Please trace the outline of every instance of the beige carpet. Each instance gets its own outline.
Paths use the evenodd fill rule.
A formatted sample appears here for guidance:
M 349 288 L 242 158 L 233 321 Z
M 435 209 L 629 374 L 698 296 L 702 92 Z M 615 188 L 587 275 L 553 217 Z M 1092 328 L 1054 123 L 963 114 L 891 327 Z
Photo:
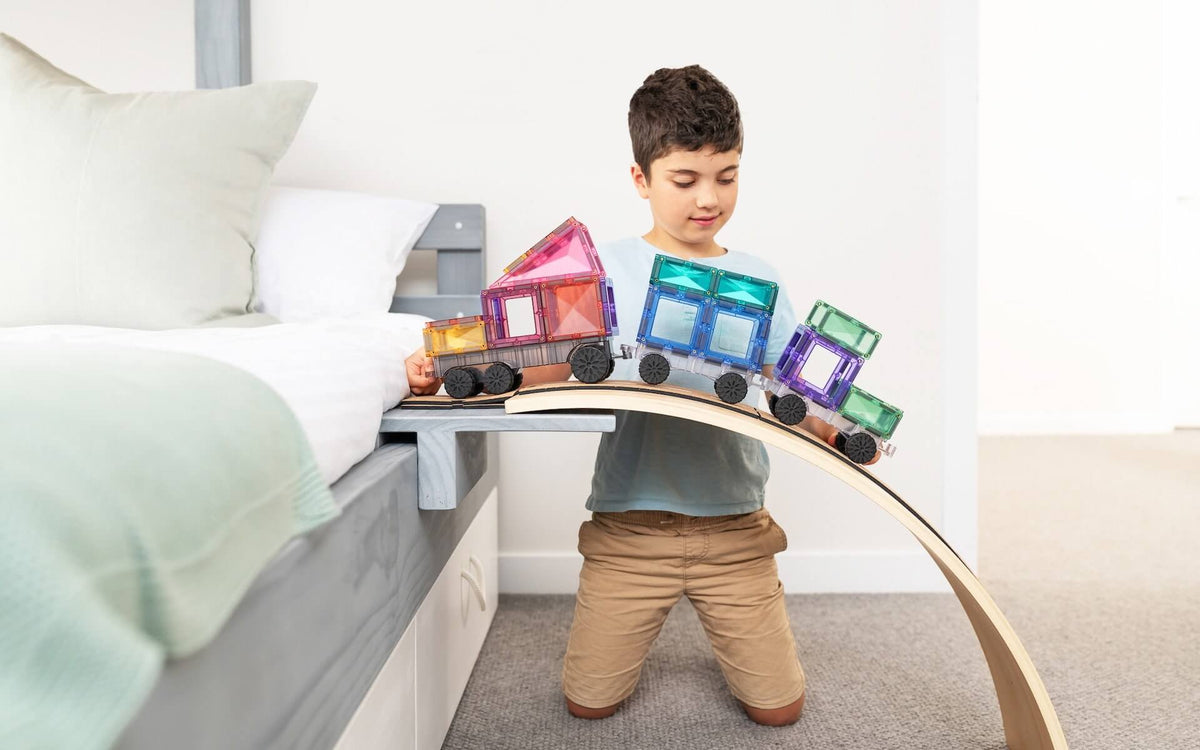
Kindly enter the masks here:
M 1024 642 L 1054 702 L 1072 748 L 1131 748 L 1195 750 L 1200 747 L 1200 431 L 1182 431 L 1166 436 L 995 438 L 980 442 L 980 576 Z
M 1200 750 L 1200 431 L 1165 436 L 1106 438 L 1055 437 L 983 439 L 980 454 L 980 576 L 1025 644 L 1048 689 L 1072 749 Z M 990 677 L 973 633 L 956 599 L 948 595 L 789 595 L 788 608 L 810 684 L 805 714 L 796 725 L 775 730 L 748 721 L 729 695 L 693 610 L 684 602 L 674 610 L 647 661 L 638 690 L 612 718 L 591 722 L 572 718 L 564 710 L 558 677 L 574 604 L 571 596 L 505 596 L 445 743 L 446 748 L 1004 748 L 1005 744 Z

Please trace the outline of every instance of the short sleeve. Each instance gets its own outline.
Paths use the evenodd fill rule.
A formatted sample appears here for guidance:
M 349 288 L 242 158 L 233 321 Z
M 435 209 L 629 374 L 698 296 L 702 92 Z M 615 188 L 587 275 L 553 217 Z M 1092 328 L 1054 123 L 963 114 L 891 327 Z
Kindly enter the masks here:
M 793 307 L 785 286 L 781 282 L 772 321 L 766 353 L 764 360 L 764 365 L 773 366 L 777 363 L 784 349 L 798 325 Z

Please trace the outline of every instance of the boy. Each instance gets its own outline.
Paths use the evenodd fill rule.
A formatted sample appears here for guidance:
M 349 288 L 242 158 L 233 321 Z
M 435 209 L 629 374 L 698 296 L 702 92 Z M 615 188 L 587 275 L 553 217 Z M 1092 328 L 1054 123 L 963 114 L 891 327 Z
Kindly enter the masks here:
M 709 425 L 639 412 L 618 412 L 615 432 L 602 435 L 587 507 L 594 515 L 580 527 L 579 550 L 585 557 L 562 675 L 567 708 L 576 717 L 597 719 L 611 715 L 635 688 L 646 655 L 673 605 L 685 594 L 692 600 L 730 688 L 749 717 L 760 724 L 785 725 L 797 721 L 803 705 L 805 684 L 773 556 L 786 548 L 786 536 L 763 507 L 763 490 L 770 468 L 762 443 Z M 639 195 L 649 202 L 654 226 L 647 234 L 597 247 L 607 273 L 613 280 L 622 332 L 614 344 L 633 344 L 655 253 L 664 253 L 779 282 L 776 272 L 762 260 L 718 246 L 714 236 L 730 219 L 736 205 L 742 130 L 738 105 L 729 90 L 706 69 L 693 66 L 660 70 L 650 75 L 631 98 L 628 120 L 635 161 L 630 172 Z M 765 362 L 776 362 L 797 323 L 789 300 L 781 284 Z M 528 370 L 525 384 L 569 378 L 567 365 Z M 667 382 L 711 392 L 712 382 L 698 375 L 673 370 Z M 637 362 L 618 359 L 613 379 L 637 380 Z M 804 425 L 832 443 L 834 429 L 811 417 Z M 756 405 L 759 391 L 752 389 L 745 402 Z
M 562 675 L 567 708 L 576 717 L 598 719 L 612 715 L 635 688 L 645 657 L 674 604 L 686 594 L 696 608 L 733 695 L 753 721 L 775 726 L 796 722 L 804 703 L 805 678 L 796 651 L 773 555 L 787 548 L 785 534 L 762 506 L 769 463 L 763 444 L 738 434 L 682 419 L 635 412 L 618 412 L 615 432 L 602 434 L 587 508 L 594 514 L 579 530 L 579 550 L 585 557 Z M 630 173 L 640 196 L 649 202 L 654 226 L 647 234 L 597 247 L 607 273 L 613 280 L 622 332 L 612 345 L 633 344 L 655 253 L 664 253 L 779 282 L 776 272 L 762 260 L 718 246 L 714 237 L 731 217 L 736 204 L 742 132 L 739 109 L 731 92 L 706 69 L 693 65 L 682 69 L 661 69 L 649 76 L 630 100 L 629 125 L 635 160 Z M 797 324 L 789 299 L 781 284 L 766 354 L 768 364 L 776 361 Z M 568 364 L 525 369 L 526 385 L 570 378 Z M 711 393 L 712 381 L 673 369 L 667 382 Z M 636 361 L 618 359 L 612 379 L 638 380 Z M 837 431 L 811 416 L 803 425 L 832 444 Z M 745 401 L 756 405 L 759 394 L 753 387 Z

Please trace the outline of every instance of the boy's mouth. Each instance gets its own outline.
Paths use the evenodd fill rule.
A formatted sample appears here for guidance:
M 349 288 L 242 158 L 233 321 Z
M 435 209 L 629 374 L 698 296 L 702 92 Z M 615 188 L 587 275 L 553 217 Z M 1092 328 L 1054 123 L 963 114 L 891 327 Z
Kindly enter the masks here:
M 691 221 L 703 226 L 709 226 L 716 221 L 717 215 L 708 216 L 691 217 Z

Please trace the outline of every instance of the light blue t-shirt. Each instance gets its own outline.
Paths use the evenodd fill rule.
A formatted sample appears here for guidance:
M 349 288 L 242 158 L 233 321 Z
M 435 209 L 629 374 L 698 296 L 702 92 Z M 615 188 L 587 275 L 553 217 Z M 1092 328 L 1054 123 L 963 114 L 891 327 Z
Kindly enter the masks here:
M 769 459 L 762 442 L 714 426 L 662 415 L 617 411 L 615 432 L 601 434 L 587 509 L 599 512 L 620 512 L 630 510 L 661 510 L 696 516 L 712 516 L 753 512 L 763 506 L 765 485 L 769 472 Z M 634 347 L 655 254 L 662 252 L 639 236 L 597 246 L 602 264 L 613 283 L 619 333 L 613 341 L 614 350 L 623 343 Z M 784 287 L 780 284 L 764 365 L 775 364 L 796 327 L 795 314 Z M 696 260 L 705 265 L 779 282 L 778 274 L 768 263 L 748 254 L 730 251 L 726 255 Z M 666 383 L 713 393 L 713 380 L 673 368 Z M 617 359 L 612 379 L 638 381 L 638 361 Z M 758 405 L 759 389 L 752 387 L 744 403 Z

